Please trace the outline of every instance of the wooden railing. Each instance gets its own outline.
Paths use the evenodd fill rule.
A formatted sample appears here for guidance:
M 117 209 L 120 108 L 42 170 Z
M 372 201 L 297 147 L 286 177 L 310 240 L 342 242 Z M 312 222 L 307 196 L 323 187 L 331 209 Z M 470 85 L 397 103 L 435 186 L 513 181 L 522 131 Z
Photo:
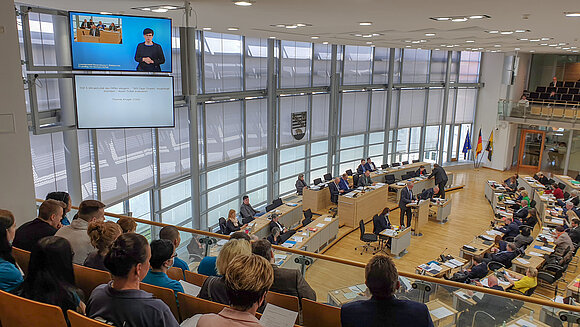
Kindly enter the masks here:
M 580 312 L 580 306 L 574 306 L 518 294 L 495 290 L 489 288 L 477 286 L 469 284 L 455 282 L 443 279 L 401 271 L 397 273 L 403 277 L 435 283 L 447 286 L 479 292 L 512 299 L 556 308 L 569 311 Z M 364 269 L 366 264 L 361 262 L 332 256 L 273 245 L 272 246 L 273 249 L 328 261 Z M 229 236 L 180 226 L 174 226 L 179 230 L 183 232 L 201 235 L 223 239 L 229 239 Z M 114 218 L 128 218 L 133 219 L 136 223 L 140 223 L 160 227 L 170 226 L 170 224 L 161 223 L 112 213 L 105 212 L 105 215 Z M 36 199 L 37 202 L 44 202 L 40 199 Z M 78 210 L 78 207 L 72 206 L 73 209 Z

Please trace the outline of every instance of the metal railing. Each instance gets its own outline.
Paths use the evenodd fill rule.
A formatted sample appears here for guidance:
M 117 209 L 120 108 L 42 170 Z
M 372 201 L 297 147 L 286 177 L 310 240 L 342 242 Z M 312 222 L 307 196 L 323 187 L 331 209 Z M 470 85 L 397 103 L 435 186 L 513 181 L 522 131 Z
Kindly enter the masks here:
M 579 102 L 541 100 L 521 101 L 514 101 L 503 99 L 498 100 L 498 114 L 501 120 L 510 117 L 528 119 L 536 119 L 574 123 L 580 118 Z

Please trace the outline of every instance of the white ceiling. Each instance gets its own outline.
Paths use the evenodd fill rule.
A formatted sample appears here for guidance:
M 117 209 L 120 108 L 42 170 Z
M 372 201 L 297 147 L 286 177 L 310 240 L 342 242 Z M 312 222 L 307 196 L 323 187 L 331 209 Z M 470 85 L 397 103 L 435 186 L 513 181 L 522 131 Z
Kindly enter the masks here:
M 579 32 L 580 28 L 580 17 L 573 18 L 564 16 L 563 12 L 580 12 L 580 0 L 486 0 L 447 0 L 425 1 L 414 0 L 400 1 L 370 0 L 258 0 L 250 7 L 238 7 L 230 0 L 194 0 L 191 4 L 196 13 L 191 15 L 190 26 L 211 27 L 212 31 L 258 37 L 275 37 L 279 39 L 312 42 L 328 42 L 334 44 L 366 45 L 370 42 L 379 47 L 406 47 L 430 49 L 464 50 L 468 48 L 482 48 L 486 51 L 514 52 L 518 47 L 522 52 L 533 51 L 539 53 L 570 53 L 580 50 Z M 100 12 L 102 11 L 132 15 L 155 15 L 151 13 L 130 8 L 159 5 L 183 5 L 182 1 L 160 0 L 156 1 L 114 0 L 29 0 L 28 4 L 57 9 Z M 465 22 L 435 21 L 428 17 L 467 16 L 481 14 L 490 15 L 491 19 L 478 19 Z M 157 15 L 174 18 L 174 25 L 185 26 L 184 11 L 180 10 Z M 313 25 L 294 29 L 274 27 L 270 25 L 304 23 Z M 490 30 L 506 31 L 527 30 L 531 32 L 506 35 L 485 33 Z M 536 39 L 547 38 L 551 40 L 534 42 L 517 40 L 518 38 Z M 355 37 L 359 34 L 382 34 L 371 38 Z M 359 22 L 373 22 L 372 26 L 359 26 Z M 239 31 L 228 31 L 227 27 L 238 27 Z M 557 47 L 571 49 L 560 49 L 549 44 L 562 44 Z M 427 41 L 419 43 L 404 42 L 421 40 Z M 435 36 L 425 36 L 425 33 L 435 33 Z M 320 36 L 316 41 L 311 36 Z M 475 43 L 465 43 L 472 39 Z

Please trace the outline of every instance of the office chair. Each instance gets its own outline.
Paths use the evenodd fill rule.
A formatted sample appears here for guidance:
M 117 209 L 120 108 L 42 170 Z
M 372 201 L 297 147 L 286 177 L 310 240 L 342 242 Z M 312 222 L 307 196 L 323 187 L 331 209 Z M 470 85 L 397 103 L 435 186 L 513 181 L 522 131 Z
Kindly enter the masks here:
M 409 174 L 405 174 L 404 175 L 403 174 L 401 178 L 402 180 L 406 180 L 412 177 L 409 176 Z
M 389 167 L 389 164 L 382 164 L 381 167 L 381 169 L 385 169 Z M 580 174 L 579 175 L 580 177 Z
M 345 173 L 349 176 L 353 176 L 353 173 L 351 169 L 347 169 Z
M 505 268 L 503 264 L 499 262 L 495 261 L 490 261 L 487 266 L 488 270 L 495 272 L 496 271 L 502 268 Z
M 322 183 L 322 179 L 320 178 L 316 178 L 314 181 L 314 185 L 317 185 Z
M 580 181 L 580 172 L 576 177 L 575 179 L 576 181 Z
M 308 210 L 303 211 L 304 218 L 310 220 L 311 222 L 313 215 L 311 209 L 306 209 Z
M 351 177 L 353 177 L 353 188 L 356 188 L 358 184 L 359 176 L 358 174 L 355 174 Z
M 390 184 L 394 184 L 396 182 L 394 174 L 388 174 L 386 175 L 385 176 L 385 183 Z
M 409 161 L 404 161 L 403 160 L 402 165 L 406 165 L 409 164 Z
M 267 206 L 266 206 L 265 210 L 267 211 L 265 212 L 268 212 L 276 208 L 277 206 L 275 204 L 271 204 Z
M 220 234 L 226 235 L 226 222 L 225 218 L 221 217 L 218 221 L 220 232 Z
M 332 174 L 328 173 L 324 175 L 324 179 L 325 181 L 329 181 L 332 180 Z
M 417 163 L 421 160 L 415 159 L 411 161 L 413 162 L 411 163 Z
M 374 234 L 366 233 L 365 232 L 365 225 L 363 220 L 361 219 L 359 222 L 360 236 L 360 240 L 366 244 L 356 247 L 355 246 L 355 250 L 362 248 L 360 255 L 361 253 L 361 255 L 369 250 L 369 248 L 373 248 L 373 252 L 377 249 L 376 247 L 371 245 L 374 242 L 378 242 L 378 236 Z
M 391 167 L 398 167 L 402 164 L 398 163 L 393 163 L 392 162 Z
M 278 198 L 274 200 L 272 204 L 275 205 L 277 206 L 275 207 L 281 206 L 283 203 L 281 198 Z

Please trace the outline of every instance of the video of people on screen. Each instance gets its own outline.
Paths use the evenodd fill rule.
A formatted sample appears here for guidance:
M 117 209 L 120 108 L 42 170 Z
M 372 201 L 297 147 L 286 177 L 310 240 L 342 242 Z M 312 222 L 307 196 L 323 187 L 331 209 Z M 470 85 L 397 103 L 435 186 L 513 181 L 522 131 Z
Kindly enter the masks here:
M 73 15 L 72 17 L 74 29 L 74 41 L 77 42 L 99 43 L 118 44 L 122 44 L 122 19 L 118 17 L 95 17 L 88 15 Z

